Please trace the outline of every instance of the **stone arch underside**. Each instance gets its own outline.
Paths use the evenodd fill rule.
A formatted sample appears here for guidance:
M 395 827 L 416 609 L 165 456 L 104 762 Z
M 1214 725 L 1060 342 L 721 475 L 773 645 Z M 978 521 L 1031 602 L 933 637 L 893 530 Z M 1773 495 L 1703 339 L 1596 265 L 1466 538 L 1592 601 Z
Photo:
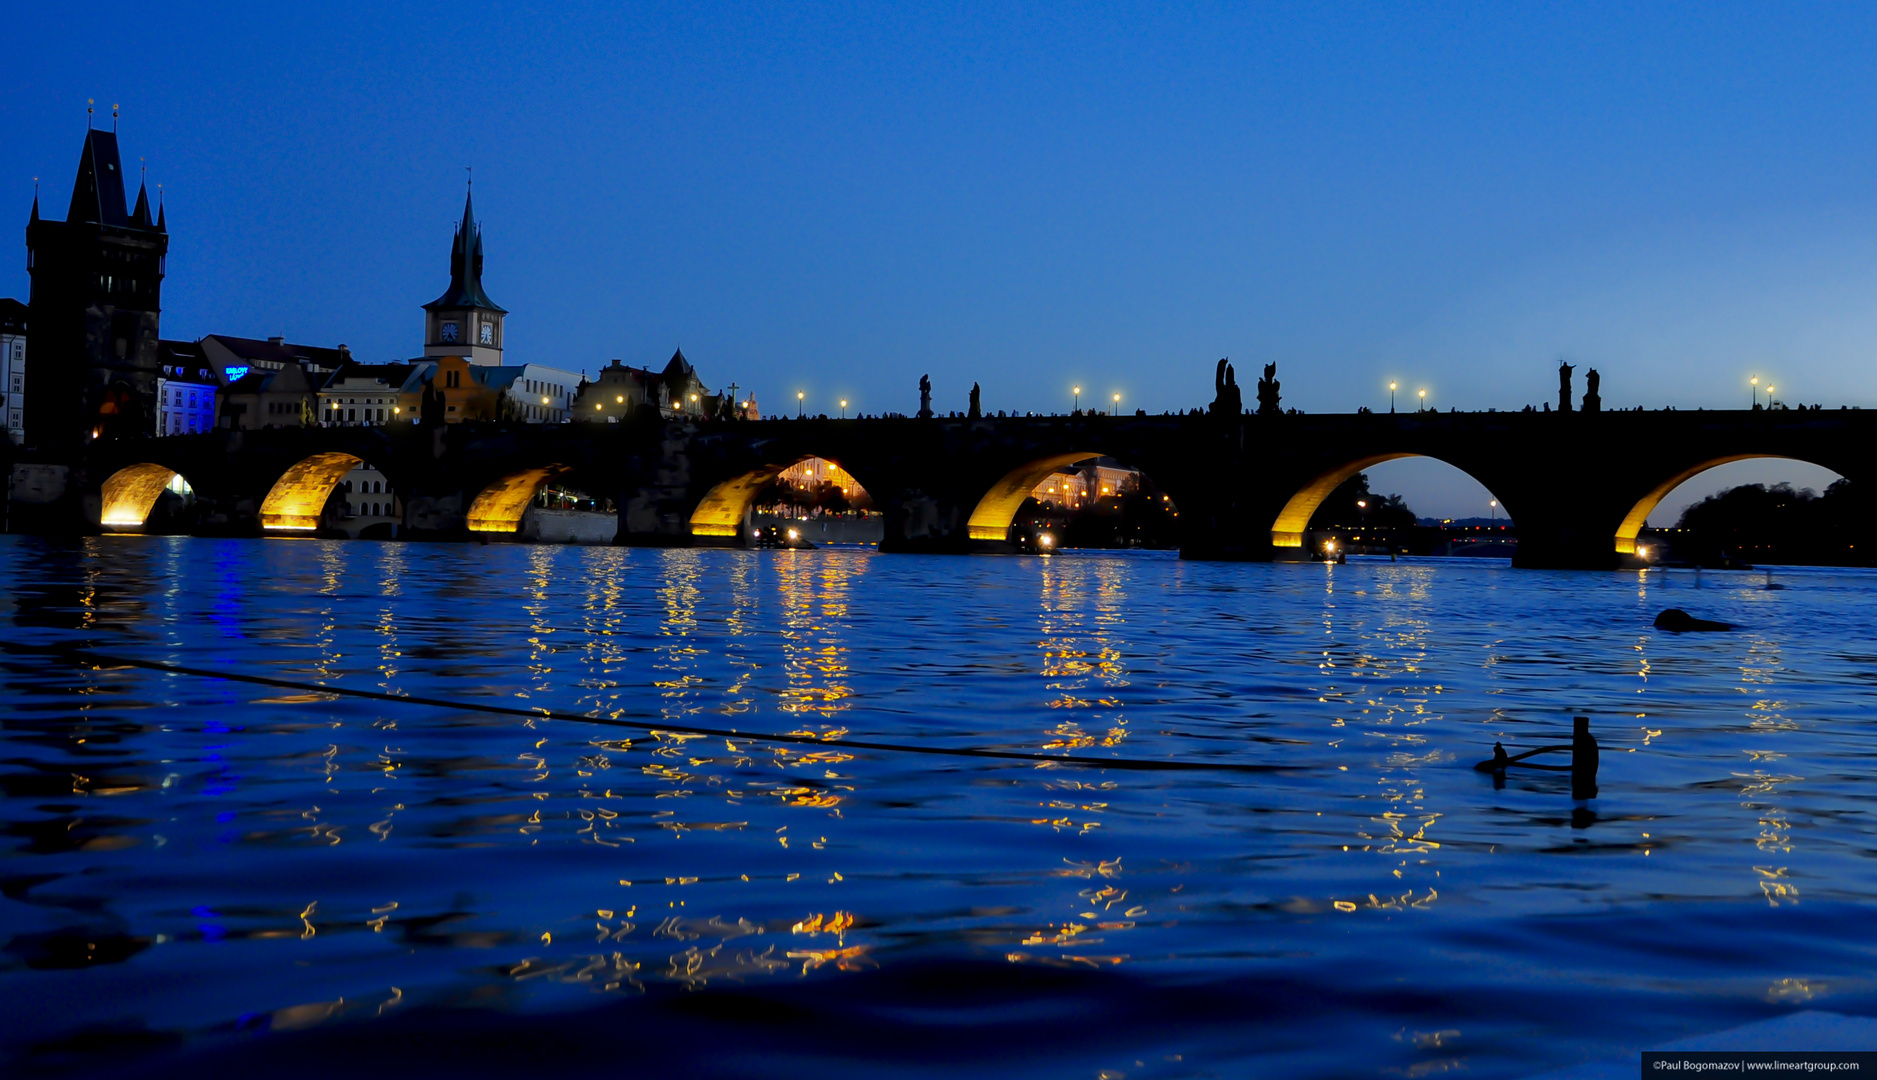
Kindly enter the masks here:
M 334 488 L 351 469 L 365 462 L 351 453 L 330 451 L 314 454 L 294 464 L 275 482 L 262 503 L 260 514 L 263 529 L 270 531 L 312 531 L 318 527 L 321 514 Z
M 571 467 L 559 464 L 551 464 L 507 474 L 488 485 L 472 501 L 467 516 L 467 527 L 471 532 L 512 534 L 518 531 L 523 518 L 535 495 L 545 483 L 571 471 Z
M 1304 544 L 1304 534 L 1311 519 L 1324 500 L 1344 482 L 1371 467 L 1392 460 L 1426 455 L 1404 452 L 1395 452 L 1364 457 L 1321 474 L 1290 498 L 1271 527 L 1271 545 L 1277 548 L 1301 548 Z
M 735 537 L 757 492 L 795 463 L 765 466 L 714 485 L 705 495 L 689 518 L 690 535 L 700 537 Z M 801 461 L 815 455 L 805 455 Z
M 1062 467 L 1104 455 L 1096 451 L 1080 451 L 1056 454 L 1036 459 L 1014 469 L 995 482 L 976 505 L 967 522 L 967 536 L 972 540 L 1005 541 L 1018 510 L 1038 485 Z
M 104 482 L 102 489 L 100 524 L 105 528 L 131 529 L 144 527 L 152 509 L 164 490 L 178 474 L 168 467 L 153 463 L 142 463 L 121 468 Z
M 1653 488 L 1632 507 L 1619 526 L 1614 537 L 1614 551 L 1619 554 L 1635 554 L 1636 541 L 1649 516 L 1664 498 L 1682 484 L 1703 472 L 1716 467 L 1744 460 L 1761 459 L 1773 459 L 1797 461 L 1815 465 L 1819 464 L 1785 454 L 1765 453 L 1743 453 L 1715 457 L 1681 471 Z

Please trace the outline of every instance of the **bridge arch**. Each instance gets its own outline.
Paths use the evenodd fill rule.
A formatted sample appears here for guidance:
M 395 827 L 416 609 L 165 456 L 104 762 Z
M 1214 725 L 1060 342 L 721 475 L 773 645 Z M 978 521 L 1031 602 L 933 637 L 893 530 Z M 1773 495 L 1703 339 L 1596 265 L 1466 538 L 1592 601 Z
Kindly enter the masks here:
M 1160 511 L 1178 517 L 1177 490 L 1170 495 L 1153 474 L 1131 460 L 1099 450 L 1063 450 L 1028 459 L 996 478 L 976 500 L 966 521 L 966 539 L 972 542 L 1010 542 L 1018 514 L 1034 497 L 1047 514 L 1060 514 L 1066 506 L 1071 508 L 1069 520 L 1048 528 L 1057 543 L 1073 543 L 1069 533 L 1080 529 L 1073 520 L 1084 509 L 1092 509 L 1095 500 L 1112 495 L 1123 504 L 1111 538 L 1123 546 L 1144 539 L 1136 534 L 1151 526 L 1150 518 L 1131 517 L 1125 501 L 1141 495 L 1158 495 L 1166 505 L 1148 499 L 1145 505 L 1148 516 Z M 1096 477 L 1111 467 L 1134 475 L 1140 487 L 1130 488 L 1126 479 L 1117 479 L 1112 490 L 1102 478 L 1099 491 L 1087 486 L 1079 497 L 1075 493 L 1077 482 L 1066 477 L 1060 494 L 1045 494 L 1042 487 L 1069 467 L 1080 464 L 1097 467 L 1084 474 L 1081 484 L 1093 485 Z M 1106 535 L 1106 525 L 1080 537 L 1086 544 Z M 1089 503 L 1060 503 L 1060 496 L 1070 498 L 1087 497 Z M 1093 546 L 1108 546 L 1107 542 L 1096 542 Z
M 1820 463 L 1786 454 L 1768 453 L 1740 453 L 1713 457 L 1679 471 L 1650 490 L 1631 507 L 1618 527 L 1614 537 L 1614 549 L 1617 554 L 1630 555 L 1636 554 L 1637 540 L 1650 515 L 1667 496 L 1684 483 L 1711 469 L 1745 460 L 1782 460 L 1828 468 Z
M 1478 482 L 1471 472 L 1435 455 L 1415 452 L 1397 451 L 1366 455 L 1323 472 L 1313 478 L 1292 496 L 1278 514 L 1271 527 L 1270 542 L 1274 548 L 1302 548 L 1305 543 L 1305 535 L 1311 521 L 1326 499 L 1344 483 L 1358 474 L 1386 462 L 1410 458 L 1429 458 L 1456 469 Z M 1501 507 L 1507 507 L 1505 500 L 1494 490 L 1493 495 Z M 1507 516 L 1512 517 L 1513 513 L 1508 506 Z
M 545 484 L 572 471 L 572 467 L 556 462 L 510 473 L 498 478 L 483 488 L 473 500 L 466 516 L 467 529 L 476 533 L 514 534 L 519 531 L 523 518 L 535 496 Z
M 177 471 L 158 463 L 146 462 L 127 466 L 116 471 L 102 484 L 99 525 L 107 530 L 126 531 L 142 529 L 147 523 L 152 510 L 165 490 L 175 490 L 179 483 L 185 491 L 190 489 L 186 481 Z
M 259 509 L 263 532 L 292 533 L 310 533 L 318 529 L 328 500 L 339 483 L 351 470 L 366 463 L 362 457 L 342 451 L 326 451 L 313 454 L 291 465 L 271 486 Z
M 1006 473 L 994 483 L 978 501 L 967 521 L 967 535 L 970 540 L 1006 541 L 1016 514 L 1037 486 L 1062 467 L 1104 455 L 1096 451 L 1072 451 L 1044 456 L 1022 464 Z
M 772 482 L 796 465 L 818 459 L 829 463 L 854 478 L 859 487 L 871 495 L 866 484 L 838 459 L 824 454 L 802 453 L 777 463 L 769 463 L 716 483 L 704 495 L 692 511 L 687 521 L 689 534 L 694 537 L 729 538 L 738 536 L 757 495 Z

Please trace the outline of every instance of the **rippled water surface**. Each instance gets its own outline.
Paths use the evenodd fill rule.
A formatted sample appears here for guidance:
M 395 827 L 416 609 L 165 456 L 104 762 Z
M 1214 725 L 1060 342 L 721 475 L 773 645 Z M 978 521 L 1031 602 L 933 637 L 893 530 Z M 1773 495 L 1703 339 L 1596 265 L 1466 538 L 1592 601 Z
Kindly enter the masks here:
M 1267 565 L 1183 563 L 1170 557 L 928 558 L 846 550 L 755 552 L 124 538 L 63 542 L 6 536 L 5 640 L 283 680 L 275 686 L 8 652 L 0 836 L 0 1064 L 25 1072 L 469 1075 L 580 1069 L 676 1069 L 687 1075 L 1122 1076 L 1529 1074 L 1804 1007 L 1873 1013 L 1875 575 L 1847 570 L 1741 574 L 1522 572 L 1488 561 Z M 1567 740 L 1572 715 L 1587 715 L 1603 747 L 1600 798 L 1574 805 L 1567 775 L 1515 772 L 1502 789 L 1472 767 L 1499 739 L 1512 751 Z M 1257 768 L 1145 770 L 855 749 L 852 741 Z M 1650 621 L 1666 606 L 1741 624 L 1731 634 L 1664 635 Z M 684 734 L 695 727 L 815 736 L 814 744 Z M 320 693 L 320 685 L 439 700 L 424 704 Z M 529 709 L 616 719 L 626 727 L 516 714 Z

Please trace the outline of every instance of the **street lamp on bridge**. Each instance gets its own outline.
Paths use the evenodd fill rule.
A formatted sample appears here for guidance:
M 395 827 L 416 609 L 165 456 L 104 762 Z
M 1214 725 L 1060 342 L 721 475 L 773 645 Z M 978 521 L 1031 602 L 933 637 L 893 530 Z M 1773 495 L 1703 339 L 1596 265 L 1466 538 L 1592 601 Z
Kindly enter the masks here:
M 1075 386 L 1072 391 L 1073 395 L 1073 407 L 1074 411 L 1079 413 L 1079 402 L 1080 386 Z
M 803 418 L 804 412 L 804 405 L 805 393 L 798 391 L 798 419 Z
M 1490 518 L 1493 526 L 1496 527 L 1496 514 L 1497 500 L 1489 500 L 1489 508 Z
M 1750 379 L 1752 399 L 1752 407 L 1758 409 L 1757 392 L 1757 385 L 1759 381 L 1759 377 L 1755 376 Z
M 840 399 L 840 418 L 845 419 L 845 409 L 848 403 L 846 399 Z
M 1390 400 L 1390 411 L 1392 415 L 1395 411 L 1395 396 L 1397 388 L 1397 383 L 1393 381 L 1389 382 Z
M 1113 415 L 1118 416 L 1118 406 L 1122 396 L 1118 393 L 1113 394 L 1113 401 L 1114 403 L 1112 413 Z
M 1425 411 L 1425 400 L 1428 392 L 1424 389 L 1420 389 L 1418 393 L 1420 401 L 1420 411 Z

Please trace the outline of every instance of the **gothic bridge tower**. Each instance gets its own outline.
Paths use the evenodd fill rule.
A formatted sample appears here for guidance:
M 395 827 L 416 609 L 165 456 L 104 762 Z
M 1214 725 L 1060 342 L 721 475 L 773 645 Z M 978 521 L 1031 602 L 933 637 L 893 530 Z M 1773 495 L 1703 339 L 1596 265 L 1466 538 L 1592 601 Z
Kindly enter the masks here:
M 29 312 L 34 357 L 26 372 L 25 438 L 29 446 L 56 453 L 73 451 L 95 440 L 128 438 L 151 434 L 157 409 L 158 327 L 168 236 L 162 208 L 152 222 L 147 191 L 141 184 L 134 210 L 126 211 L 124 178 L 115 131 L 88 130 L 66 221 L 42 219 L 36 195 L 26 232 L 31 283 Z
M 463 218 L 456 232 L 451 255 L 451 281 L 448 291 L 427 305 L 425 357 L 462 356 L 472 364 L 501 366 L 503 350 L 503 318 L 507 312 L 488 298 L 482 287 L 483 247 L 480 226 L 474 219 L 472 197 L 466 196 Z

